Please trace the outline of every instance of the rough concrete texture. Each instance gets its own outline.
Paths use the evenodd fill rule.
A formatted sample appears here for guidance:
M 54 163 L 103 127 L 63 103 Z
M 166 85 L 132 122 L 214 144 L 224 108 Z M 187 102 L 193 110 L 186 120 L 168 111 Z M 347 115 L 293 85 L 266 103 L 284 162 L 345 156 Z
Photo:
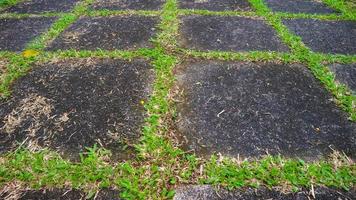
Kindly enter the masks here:
M 145 111 L 140 101 L 147 100 L 151 90 L 151 84 L 154 78 L 154 73 L 149 64 L 143 60 L 126 61 L 109 59 L 72 59 L 38 65 L 27 75 L 19 79 L 13 86 L 13 93 L 12 98 L 0 101 L 0 152 L 6 152 L 12 150 L 22 143 L 24 147 L 35 150 L 47 147 L 58 152 L 71 159 L 76 160 L 86 147 L 92 147 L 96 144 L 112 151 L 114 160 L 122 160 L 132 157 L 132 146 L 140 136 Z
M 272 189 L 268 189 L 263 187 L 258 189 L 246 188 L 242 190 L 229 191 L 221 189 L 214 188 L 211 186 L 205 185 L 203 186 L 189 186 L 178 188 L 175 195 L 174 200 L 263 200 L 308 200 L 312 199 L 329 200 L 351 200 L 356 198 L 356 194 L 355 191 L 346 192 L 341 190 L 336 190 L 328 188 L 320 187 L 316 188 L 314 193 L 315 197 L 314 199 L 310 191 L 304 190 L 294 193 L 283 193 L 279 191 Z
M 157 10 L 161 8 L 165 1 L 163 0 L 96 0 L 92 5 L 93 10 L 94 9 L 99 9 L 118 10 Z
M 248 11 L 252 10 L 250 3 L 246 0 L 179 0 L 179 7 L 183 9 L 199 9 L 215 11 L 226 11 L 230 10 L 237 11 Z
M 288 65 L 265 63 L 225 62 L 201 61 L 185 63 L 176 73 L 178 81 L 177 86 L 183 93 L 182 101 L 178 105 L 178 130 L 181 134 L 184 149 L 195 151 L 198 155 L 207 156 L 219 152 L 226 156 L 259 157 L 268 153 L 273 155 L 280 154 L 287 157 L 296 157 L 308 160 L 317 160 L 330 154 L 333 149 L 344 152 L 351 157 L 356 155 L 356 125 L 349 121 L 347 114 L 339 110 L 338 106 L 332 101 L 333 97 L 313 76 L 304 66 L 295 64 Z
M 24 1 L 17 4 L 5 10 L 5 12 L 24 13 L 31 14 L 35 14 L 47 12 L 67 12 L 71 11 L 79 0 L 24 0 Z
M 319 52 L 325 53 L 352 54 L 356 54 L 356 22 L 350 21 L 326 21 L 311 19 L 294 19 L 290 20 L 283 20 L 283 22 L 290 30 L 296 34 L 301 37 L 303 42 L 314 51 Z
M 266 5 L 273 11 L 276 12 L 282 12 L 297 13 L 318 14 L 330 14 L 335 13 L 337 12 L 328 7 L 320 1 L 316 0 L 265 0 Z
M 275 31 L 262 20 L 241 17 L 201 16 L 187 16 L 182 18 L 182 24 L 180 30 L 181 46 L 185 48 L 200 50 L 211 50 L 234 51 L 270 50 L 271 51 L 288 51 L 288 48 L 283 44 L 277 36 Z
M 8 18 L 0 19 L 0 50 L 15 51 L 19 51 L 23 50 L 28 42 L 29 42 L 37 36 L 38 36 L 49 28 L 54 21 L 56 19 L 54 18 L 37 17 L 35 18 L 13 19 Z
M 350 89 L 352 90 L 354 95 L 356 95 L 356 63 L 354 64 L 345 64 L 345 65 L 335 63 L 337 64 L 333 64 L 329 65 L 329 69 L 335 74 L 335 78 L 337 82 L 344 84 Z
M 156 23 L 158 21 L 156 17 L 132 16 L 118 16 L 112 17 L 103 18 L 105 17 L 89 18 L 81 18 L 65 31 L 56 39 L 50 45 L 48 49 L 51 50 L 61 49 L 94 50 L 100 49 L 109 50 L 121 49 L 126 50 L 131 50 L 140 48 L 151 47 L 150 39 L 154 36 Z

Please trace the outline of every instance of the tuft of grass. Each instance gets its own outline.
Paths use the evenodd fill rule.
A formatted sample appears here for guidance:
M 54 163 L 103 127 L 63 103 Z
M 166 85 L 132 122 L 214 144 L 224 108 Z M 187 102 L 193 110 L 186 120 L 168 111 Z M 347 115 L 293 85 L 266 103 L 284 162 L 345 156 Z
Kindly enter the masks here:
M 158 48 L 166 50 L 171 51 L 177 46 L 176 36 L 178 35 L 179 23 L 178 15 L 179 11 L 178 10 L 177 1 L 175 0 L 167 0 L 163 7 L 163 10 L 161 16 L 161 22 L 158 27 L 161 31 L 158 35 L 156 39 L 154 41 L 157 47 Z
M 73 50 L 75 49 L 69 50 L 59 50 L 51 52 L 43 52 L 42 56 L 38 59 L 42 62 L 48 61 L 53 59 L 74 58 L 87 58 L 91 57 L 102 58 L 118 58 L 128 60 L 133 59 L 139 57 L 143 57 L 143 53 L 141 52 L 151 51 L 148 49 L 143 48 L 133 51 L 129 51 L 115 50 L 111 51 L 103 50 L 99 49 L 94 51 L 86 50 Z
M 0 9 L 7 7 L 13 6 L 14 5 L 22 1 L 23 0 L 0 0 Z
M 247 11 L 217 11 L 203 10 L 181 9 L 179 11 L 179 15 L 199 15 L 216 16 L 239 16 L 252 17 L 256 17 L 256 13 L 255 12 Z
M 59 154 L 45 149 L 35 152 L 31 152 L 24 149 L 19 149 L 1 158 L 0 163 L 0 186 L 4 186 L 6 183 L 17 182 L 22 183 L 26 187 L 37 189 L 45 187 L 69 188 L 80 189 L 89 192 L 93 190 L 97 190 L 101 188 L 106 188 L 112 184 L 115 175 L 119 168 L 118 166 L 108 164 L 107 159 L 110 153 L 106 150 L 97 148 L 95 146 L 92 148 L 88 148 L 86 154 L 81 154 L 81 162 L 75 163 L 62 159 Z
M 202 164 L 204 170 L 199 179 L 200 184 L 207 184 L 223 186 L 229 189 L 234 189 L 242 187 L 257 187 L 261 185 L 269 187 L 282 186 L 284 190 L 290 191 L 291 189 L 306 188 L 310 188 L 314 185 L 319 185 L 342 188 L 348 190 L 354 186 L 356 182 L 356 165 L 349 161 L 347 157 L 343 157 L 338 154 L 337 160 L 324 161 L 309 163 L 307 163 L 302 160 L 282 158 L 278 156 L 268 156 L 260 160 L 250 161 L 240 161 L 224 158 L 219 158 L 213 155 L 207 163 Z M 340 161 L 343 165 L 339 165 Z
M 343 16 L 350 20 L 356 20 L 356 3 L 352 0 L 323 0 L 324 3 L 334 9 L 340 11 Z
M 184 169 L 177 171 L 170 169 L 170 159 L 163 167 L 161 162 L 152 162 L 139 166 L 134 162 L 127 162 L 114 164 L 109 162 L 110 151 L 94 146 L 81 155 L 80 162 L 71 162 L 63 159 L 56 153 L 44 149 L 33 153 L 23 148 L 0 158 L 0 188 L 9 183 L 18 183 L 24 188 L 38 189 L 43 187 L 72 188 L 87 192 L 89 197 L 98 190 L 105 188 L 121 189 L 121 198 L 128 199 L 171 199 L 175 193 L 173 186 L 178 184 L 191 183 L 207 184 L 224 187 L 230 190 L 243 187 L 258 187 L 263 185 L 268 187 L 281 186 L 284 191 L 298 190 L 298 188 L 309 188 L 320 185 L 348 190 L 356 184 L 356 165 L 346 157 L 335 152 L 329 160 L 309 163 L 295 159 L 287 159 L 276 156 L 268 156 L 259 160 L 236 160 L 228 158 L 213 156 L 208 160 L 199 159 L 192 155 L 187 154 L 181 157 L 180 163 L 185 162 Z

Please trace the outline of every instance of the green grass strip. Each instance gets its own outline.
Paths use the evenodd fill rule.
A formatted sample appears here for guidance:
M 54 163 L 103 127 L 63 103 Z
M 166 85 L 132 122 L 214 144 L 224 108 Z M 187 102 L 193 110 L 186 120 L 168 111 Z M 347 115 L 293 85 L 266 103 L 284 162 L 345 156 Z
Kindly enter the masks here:
M 315 56 L 320 58 L 319 59 L 324 63 L 334 63 L 349 64 L 356 63 L 356 55 L 349 55 L 333 54 L 329 54 L 315 53 Z
M 324 3 L 332 8 L 333 8 L 341 12 L 342 14 L 342 15 L 351 20 L 356 20 L 356 4 L 354 1 L 350 0 L 346 0 L 346 2 L 343 0 L 323 0 Z
M 94 147 L 88 149 L 86 153 L 82 154 L 79 162 L 71 162 L 63 159 L 56 153 L 46 150 L 34 152 L 21 149 L 0 158 L 0 187 L 4 187 L 11 182 L 26 188 L 32 188 L 37 189 L 45 187 L 70 188 L 82 190 L 88 193 L 88 197 L 92 197 L 98 189 L 109 188 L 124 190 L 121 197 L 125 199 L 168 199 L 173 197 L 174 191 L 166 186 L 177 184 L 192 183 L 184 177 L 193 177 L 201 184 L 219 185 L 231 189 L 243 187 L 274 186 L 282 186 L 288 190 L 292 189 L 296 191 L 300 188 L 309 188 L 313 186 L 326 186 L 348 190 L 356 184 L 356 165 L 340 154 L 334 154 L 333 158 L 327 161 L 322 161 L 307 163 L 299 160 L 268 156 L 259 160 L 241 161 L 213 156 L 210 160 L 202 161 L 191 155 L 186 155 L 185 159 L 190 162 L 180 172 L 179 177 L 169 173 L 169 169 L 164 169 L 160 166 L 155 164 L 135 168 L 131 162 L 113 164 L 108 161 L 111 152 Z M 154 193 L 159 187 L 163 187 L 158 195 Z M 169 177 L 168 182 L 162 181 Z
M 136 146 L 138 153 L 138 160 L 131 164 L 126 164 L 126 168 L 122 171 L 123 174 L 119 180 L 118 184 L 122 191 L 121 197 L 125 199 L 171 199 L 174 195 L 174 187 L 177 182 L 176 178 L 180 173 L 186 169 L 186 160 L 182 159 L 184 152 L 178 148 L 174 146 L 168 134 L 171 110 L 170 97 L 170 90 L 173 85 L 174 81 L 173 69 L 179 61 L 176 57 L 164 54 L 173 50 L 176 46 L 175 36 L 177 35 L 178 27 L 178 23 L 177 15 L 178 13 L 176 0 L 169 0 L 164 4 L 161 16 L 161 22 L 158 26 L 161 32 L 154 41 L 156 48 L 152 51 L 147 51 L 146 56 L 152 60 L 151 64 L 155 67 L 156 79 L 153 86 L 153 92 L 149 101 L 145 106 L 147 113 L 146 123 L 142 130 L 143 134 L 139 142 Z
M 289 63 L 298 62 L 298 59 L 295 58 L 294 55 L 288 53 L 284 53 L 269 51 L 271 52 L 265 51 L 261 51 L 239 52 L 234 52 L 212 51 L 199 51 L 187 49 L 179 49 L 179 52 L 183 54 L 182 56 L 184 57 L 202 59 L 216 59 L 226 61 L 247 61 L 245 62 L 252 61 L 250 62 L 257 61 L 265 61 L 278 62 Z
M 37 189 L 44 187 L 68 188 L 81 189 L 89 193 L 98 190 L 103 187 L 114 186 L 114 181 L 115 175 L 117 176 L 119 170 L 119 166 L 111 165 L 105 160 L 110 152 L 100 149 L 94 147 L 85 154 L 81 154 L 81 162 L 75 163 L 62 159 L 59 154 L 47 150 L 43 150 L 36 152 L 31 152 L 27 150 L 18 150 L 5 156 L 0 159 L 0 186 L 4 187 L 8 183 L 16 182 L 30 188 Z
M 288 159 L 284 159 L 280 157 L 275 157 L 269 156 L 261 160 L 253 161 L 239 161 L 228 159 L 219 159 L 213 156 L 210 160 L 203 165 L 204 170 L 202 176 L 201 174 L 198 181 L 202 184 L 207 184 L 223 186 L 229 189 L 233 189 L 241 187 L 257 187 L 261 185 L 269 187 L 279 186 L 296 191 L 300 188 L 310 188 L 314 185 L 340 188 L 348 190 L 354 186 L 356 182 L 356 165 L 349 161 L 346 157 L 340 156 L 331 161 L 322 161 L 310 163 L 306 163 L 302 160 Z
M 92 57 L 101 58 L 118 58 L 128 60 L 143 56 L 144 52 L 148 51 L 148 49 L 143 48 L 133 51 L 128 51 L 116 50 L 112 51 L 102 50 L 99 49 L 95 51 L 85 50 L 61 50 L 50 52 L 44 52 L 39 59 L 41 62 L 45 62 L 53 59 L 78 58 L 88 58 Z
M 0 0 L 0 12 L 1 10 L 14 5 L 24 0 Z
M 179 9 L 179 15 L 199 15 L 216 16 L 238 16 L 255 17 L 253 16 L 258 17 L 255 12 L 245 11 L 240 11 L 242 12 L 236 11 L 217 11 L 203 10 L 183 9 Z
M 161 16 L 161 22 L 158 27 L 161 31 L 155 40 L 155 43 L 158 48 L 168 50 L 173 50 L 177 45 L 176 37 L 178 34 L 179 25 L 178 12 L 178 8 L 176 0 L 167 0 L 163 7 L 163 10 Z

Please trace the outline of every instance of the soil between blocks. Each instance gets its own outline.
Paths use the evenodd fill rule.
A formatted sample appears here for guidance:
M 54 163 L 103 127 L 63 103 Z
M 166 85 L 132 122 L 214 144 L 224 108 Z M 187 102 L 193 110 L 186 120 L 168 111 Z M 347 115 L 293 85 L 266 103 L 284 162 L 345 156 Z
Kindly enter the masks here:
M 59 62 L 47 63 L 37 66 L 27 75 L 16 82 L 13 87 L 13 98 L 0 102 L 0 152 L 5 152 L 14 149 L 17 145 L 17 141 L 30 149 L 36 149 L 47 147 L 58 151 L 70 159 L 76 160 L 81 152 L 87 147 L 92 147 L 96 144 L 112 151 L 114 160 L 128 159 L 132 156 L 132 150 L 125 147 L 133 145 L 139 137 L 145 111 L 140 102 L 147 99 L 151 89 L 150 85 L 154 78 L 154 72 L 145 60 L 126 61 L 107 59 L 72 59 Z
M 92 8 L 97 9 L 120 10 L 157 10 L 161 8 L 165 1 L 163 0 L 96 0 L 93 4 Z
M 74 8 L 75 4 L 80 1 L 78 0 L 26 0 L 13 6 L 5 10 L 5 12 L 26 13 L 31 13 L 35 14 L 47 12 L 67 12 Z
M 118 16 L 112 17 L 82 18 L 72 25 L 50 44 L 48 50 L 63 49 L 90 50 L 102 49 L 107 50 L 121 49 L 128 50 L 150 47 L 152 46 L 149 40 L 154 36 L 156 23 L 158 21 L 156 17 L 130 16 Z
M 317 187 L 315 190 L 315 198 L 311 195 L 310 191 L 304 190 L 294 193 L 288 193 L 286 194 L 276 190 L 272 189 L 271 190 L 263 187 L 256 189 L 249 188 L 242 190 L 229 191 L 220 189 L 213 188 L 212 186 L 205 185 L 203 186 L 188 186 L 180 188 L 176 191 L 176 196 L 175 194 L 174 200 L 255 200 L 259 199 L 288 200 L 308 200 L 312 199 L 329 200 L 351 200 L 356 198 L 356 191 L 346 192 L 327 188 L 323 187 Z
M 345 84 L 350 89 L 353 91 L 354 95 L 356 95 L 356 63 L 354 64 L 350 64 L 346 65 L 338 64 L 337 63 L 335 64 L 329 65 L 329 69 L 333 72 L 334 72 L 336 81 L 340 83 Z
M 250 11 L 252 10 L 250 4 L 247 0 L 203 0 L 205 1 L 197 0 L 179 0 L 179 4 L 180 8 L 187 9 L 201 9 L 215 11 L 225 11 L 229 10 L 240 11 Z
M 290 30 L 296 34 L 301 37 L 303 42 L 314 51 L 325 53 L 353 54 L 356 54 L 356 22 L 350 21 L 326 21 L 311 19 L 291 19 L 289 20 L 283 20 L 283 22 Z
M 181 102 L 177 104 L 178 116 L 178 131 L 182 136 L 183 148 L 187 150 L 194 150 L 198 155 L 207 156 L 216 153 L 221 153 L 226 156 L 259 157 L 268 153 L 273 155 L 280 154 L 287 157 L 297 157 L 308 161 L 315 160 L 328 156 L 331 152 L 331 148 L 343 152 L 352 157 L 356 152 L 356 126 L 348 120 L 347 114 L 341 111 L 332 101 L 332 97 L 310 73 L 305 67 L 297 64 L 287 65 L 268 63 L 259 63 L 198 61 L 189 63 L 178 69 L 177 76 L 178 81 L 177 86 L 178 90 L 184 92 Z
M 85 195 L 88 195 L 83 192 L 78 190 L 68 189 L 67 190 L 63 189 L 43 190 L 33 190 L 23 191 L 17 192 L 18 198 L 15 199 L 22 200 L 83 200 L 87 199 Z M 95 200 L 119 200 L 119 192 L 115 190 L 106 189 L 99 191 L 96 195 L 96 196 Z M 9 199 L 10 199 L 11 195 L 4 193 L 0 198 Z
M 278 12 L 300 13 L 315 14 L 331 14 L 336 12 L 332 9 L 323 4 L 322 2 L 314 0 L 265 0 L 266 5 L 273 11 Z
M 261 20 L 241 17 L 234 17 L 226 16 L 228 17 L 206 16 L 188 16 L 182 18 L 183 23 L 180 29 L 181 47 L 199 50 L 211 50 L 234 51 L 270 50 L 271 51 L 288 51 L 288 47 L 281 43 L 274 30 Z
M 25 48 L 26 44 L 37 36 L 46 31 L 51 25 L 54 22 L 55 18 L 36 17 L 36 18 L 12 19 L 0 19 L 0 50 L 16 51 L 20 51 Z

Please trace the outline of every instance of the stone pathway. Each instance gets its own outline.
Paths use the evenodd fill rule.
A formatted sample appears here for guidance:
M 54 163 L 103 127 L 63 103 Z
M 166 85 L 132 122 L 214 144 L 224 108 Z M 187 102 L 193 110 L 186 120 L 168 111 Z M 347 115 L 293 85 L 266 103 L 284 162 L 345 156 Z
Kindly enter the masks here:
M 177 57 L 181 61 L 173 70 L 175 82 L 171 90 L 176 112 L 171 129 L 183 149 L 205 159 L 218 154 L 228 157 L 243 159 L 259 159 L 268 154 L 303 160 L 308 162 L 324 160 L 335 151 L 342 152 L 354 161 L 356 153 L 356 123 L 350 120 L 350 113 L 355 112 L 356 78 L 356 23 L 354 19 L 342 19 L 342 12 L 316 0 L 263 0 L 274 14 L 284 14 L 281 23 L 316 55 L 325 58 L 320 60 L 335 76 L 335 81 L 327 86 L 318 79 L 306 63 L 282 61 L 276 58 L 251 58 L 233 59 L 234 55 L 243 57 L 245 52 L 251 55 L 274 55 L 293 60 L 293 55 L 299 55 L 294 46 L 281 37 L 280 30 L 259 14 L 249 0 L 177 0 L 179 25 L 176 36 L 177 44 L 174 50 L 164 47 L 163 54 Z M 43 54 L 48 56 L 31 64 L 29 72 L 24 73 L 11 84 L 11 97 L 0 100 L 0 153 L 4 154 L 16 150 L 19 146 L 34 150 L 46 148 L 60 153 L 63 157 L 72 161 L 80 161 L 79 153 L 85 152 L 86 148 L 96 145 L 112 151 L 111 162 L 122 162 L 136 159 L 135 144 L 139 144 L 147 113 L 144 105 L 157 91 L 156 83 L 158 74 L 150 59 L 138 56 L 118 58 L 114 55 L 158 48 L 159 41 L 152 40 L 162 32 L 160 15 L 167 1 L 161 0 L 25 0 L 0 10 L 0 52 L 20 54 L 29 48 L 29 44 L 41 36 L 54 37 L 44 44 Z M 285 194 L 279 190 L 263 188 L 258 189 L 246 188 L 230 191 L 206 185 L 176 185 L 176 200 L 203 199 L 356 199 L 355 190 L 347 191 L 319 186 L 313 193 L 306 189 L 295 193 Z M 86 194 L 78 190 L 23 190 L 13 197 L 20 199 L 86 199 Z M 334 85 L 344 84 L 354 106 L 347 113 L 335 100 L 335 96 L 329 89 Z M 51 28 L 62 25 L 56 22 L 63 13 L 74 12 L 63 23 L 80 12 L 80 4 L 87 2 L 87 14 L 82 14 L 63 30 L 45 35 Z M 5 82 L 6 74 L 11 72 L 10 66 L 11 58 L 0 56 L 0 81 Z M 103 190 L 95 195 L 95 199 L 117 199 L 120 191 L 114 190 Z M 4 200 L 12 195 L 11 190 L 0 195 Z M 89 52 L 96 52 L 98 56 L 85 56 Z M 72 57 L 73 52 L 81 52 Z

